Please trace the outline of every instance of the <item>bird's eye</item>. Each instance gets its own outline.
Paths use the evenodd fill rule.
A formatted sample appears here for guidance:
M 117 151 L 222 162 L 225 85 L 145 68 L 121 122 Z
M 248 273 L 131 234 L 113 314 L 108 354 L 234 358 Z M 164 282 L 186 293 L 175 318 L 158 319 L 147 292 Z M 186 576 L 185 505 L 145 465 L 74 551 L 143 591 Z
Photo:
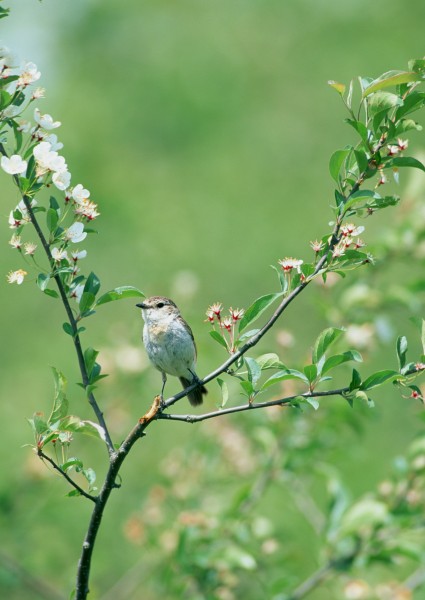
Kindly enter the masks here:
M 163 302 L 160 302 L 157 304 L 157 308 L 161 308 L 164 307 L 164 303 Z

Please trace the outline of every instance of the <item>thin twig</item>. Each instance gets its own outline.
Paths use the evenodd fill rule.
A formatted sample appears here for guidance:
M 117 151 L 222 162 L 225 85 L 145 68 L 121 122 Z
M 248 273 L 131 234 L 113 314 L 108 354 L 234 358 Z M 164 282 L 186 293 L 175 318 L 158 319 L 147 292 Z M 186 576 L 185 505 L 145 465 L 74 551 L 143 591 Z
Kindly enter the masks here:
M 330 562 L 323 566 L 318 569 L 314 572 L 285 599 L 288 600 L 300 600 L 306 596 L 314 589 L 320 585 L 330 574 L 334 568 L 334 562 L 330 561 Z
M 233 413 L 284 405 L 288 404 L 297 398 L 309 398 L 333 396 L 344 396 L 349 390 L 348 386 L 334 390 L 315 392 L 306 392 L 275 400 L 258 403 L 245 403 L 245 404 L 218 410 L 198 415 L 194 414 L 174 414 L 158 412 L 156 419 L 159 419 L 180 421 L 188 423 L 193 423 Z
M 38 449 L 37 453 L 40 458 L 50 463 L 54 469 L 60 473 L 81 495 L 89 499 L 95 503 L 96 503 L 98 498 L 88 493 L 82 488 L 71 478 L 69 476 L 52 458 L 47 455 L 40 449 Z

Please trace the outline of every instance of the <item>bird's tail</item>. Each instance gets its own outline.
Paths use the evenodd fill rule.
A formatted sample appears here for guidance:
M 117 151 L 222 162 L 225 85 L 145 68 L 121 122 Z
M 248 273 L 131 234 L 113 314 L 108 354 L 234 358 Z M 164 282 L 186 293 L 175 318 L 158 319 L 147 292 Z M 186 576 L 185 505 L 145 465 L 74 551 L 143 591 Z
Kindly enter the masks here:
M 207 390 L 204 385 L 200 385 L 188 394 L 189 403 L 193 406 L 197 406 L 203 404 L 203 394 L 207 394 Z M 191 385 L 195 381 L 191 381 L 181 376 L 179 379 L 184 389 Z

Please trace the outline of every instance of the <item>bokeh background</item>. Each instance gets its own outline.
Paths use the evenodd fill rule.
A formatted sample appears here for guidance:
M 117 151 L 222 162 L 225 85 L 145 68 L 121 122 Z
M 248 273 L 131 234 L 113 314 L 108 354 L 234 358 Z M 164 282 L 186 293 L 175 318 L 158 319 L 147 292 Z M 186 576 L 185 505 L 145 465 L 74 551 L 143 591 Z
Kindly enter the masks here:
M 135 285 L 147 293 L 173 296 L 195 332 L 199 351 L 199 374 L 207 373 L 225 358 L 209 337 L 204 312 L 212 301 L 245 308 L 259 295 L 276 290 L 277 281 L 269 266 L 288 255 L 310 260 L 309 241 L 327 233 L 334 187 L 326 169 L 331 152 L 353 141 L 338 95 L 326 85 L 328 78 L 346 82 L 357 75 L 376 76 L 389 69 L 404 69 L 409 59 L 424 55 L 423 30 L 425 11 L 424 1 L 352 0 L 225 1 L 109 0 L 15 0 L 10 17 L 1 23 L 1 41 L 39 66 L 47 93 L 40 107 L 64 123 L 58 133 L 75 183 L 82 182 L 100 207 L 97 231 L 84 245 L 89 253 L 86 265 L 100 276 L 104 290 L 120 285 Z M 1 597 L 24 600 L 45 597 L 25 581 L 25 571 L 48 581 L 56 590 L 70 590 L 90 508 L 83 500 L 66 498 L 66 485 L 38 462 L 27 445 L 33 441 L 26 420 L 35 410 L 48 411 L 54 390 L 49 364 L 66 373 L 75 414 L 92 418 L 81 391 L 70 339 L 62 332 L 63 310 L 59 303 L 39 293 L 31 276 L 21 287 L 9 285 L 0 277 L 2 339 L 0 389 L 2 411 L 0 505 L 1 548 L 0 593 Z M 183 502 L 201 505 L 205 490 L 173 504 L 172 476 L 163 475 L 177 463 L 200 459 L 195 450 L 205 448 L 218 462 L 227 460 L 218 424 L 206 422 L 198 426 L 162 423 L 150 428 L 148 437 L 135 448 L 123 470 L 123 487 L 113 495 L 96 551 L 92 586 L 93 598 L 104 598 L 113 585 L 131 575 L 132 589 L 119 588 L 114 598 L 184 597 L 184 591 L 162 590 L 153 579 L 161 576 L 160 560 L 150 576 L 145 564 L 143 509 L 154 485 L 167 495 L 170 522 L 176 519 Z M 100 361 L 111 377 L 99 386 L 98 397 L 116 440 L 122 439 L 159 389 L 160 376 L 149 367 L 140 344 L 141 319 L 132 299 L 107 305 L 88 321 L 84 342 L 101 350 Z M 359 497 L 389 473 L 392 463 L 420 428 L 420 408 L 388 390 L 378 394 L 376 411 L 359 411 L 355 418 L 362 434 L 343 433 L 333 447 L 333 459 L 353 498 Z M 304 360 L 317 334 L 328 324 L 341 326 L 336 297 L 311 285 L 258 351 L 277 351 L 295 366 Z M 279 549 L 271 560 L 277 572 L 280 559 L 289 563 L 295 583 L 317 566 L 316 538 L 281 488 L 264 495 L 255 510 L 272 516 Z M 366 353 L 375 368 L 384 368 L 393 360 L 395 334 L 415 332 L 408 316 L 421 313 L 420 292 L 415 303 L 391 304 L 385 314 L 369 312 L 368 319 L 380 333 Z M 217 479 L 207 463 L 198 476 L 208 483 L 208 494 L 232 497 L 238 486 L 254 481 L 257 469 L 224 469 Z M 19 197 L 3 175 L 0 274 L 22 266 L 8 243 L 7 215 Z M 256 446 L 249 434 L 258 423 L 256 415 L 228 418 L 230 454 L 238 453 L 247 439 L 255 461 Z M 376 292 L 405 279 L 417 262 L 396 262 L 376 284 Z M 102 477 L 104 452 L 96 444 L 78 441 L 76 450 Z M 373 247 L 394 217 L 390 212 L 367 222 L 366 241 Z M 348 421 L 353 413 L 334 399 L 330 407 Z M 219 396 L 219 386 L 211 386 L 206 406 L 213 408 Z M 410 136 L 417 156 L 425 145 L 423 135 Z M 409 184 L 420 194 L 423 183 L 402 179 L 402 191 Z M 150 547 L 167 556 L 159 540 L 149 538 Z M 244 590 L 244 598 L 261 598 L 259 590 Z M 316 591 L 311 599 L 329 598 L 328 592 Z M 168 392 L 179 389 L 170 381 Z M 321 461 L 313 451 L 309 460 Z

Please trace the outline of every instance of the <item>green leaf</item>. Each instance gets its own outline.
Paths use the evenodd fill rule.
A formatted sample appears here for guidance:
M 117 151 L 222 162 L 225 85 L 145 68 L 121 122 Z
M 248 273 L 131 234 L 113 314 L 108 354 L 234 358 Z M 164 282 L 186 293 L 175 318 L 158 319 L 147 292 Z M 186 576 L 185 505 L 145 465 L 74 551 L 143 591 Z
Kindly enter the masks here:
M 346 211 L 350 209 L 353 206 L 357 204 L 362 203 L 378 196 L 379 197 L 377 193 L 371 190 L 360 190 L 350 195 L 343 208 Z
M 41 289 L 39 290 L 44 291 L 47 287 L 48 284 L 50 280 L 50 275 L 45 275 L 47 274 L 40 273 L 37 277 L 37 286 Z
M 60 421 L 58 429 L 61 431 L 67 431 L 80 433 L 92 436 L 97 438 L 105 442 L 105 433 L 102 427 L 96 423 L 86 420 L 81 420 L 78 416 L 69 415 Z
M 69 322 L 64 322 L 62 326 L 62 327 L 65 332 L 66 333 L 72 337 L 74 336 L 74 333 L 72 327 Z
M 309 397 L 305 397 L 305 401 L 315 409 L 313 410 L 318 410 L 320 405 L 318 400 L 315 398 Z
M 88 376 L 89 376 L 90 379 L 90 376 L 96 363 L 96 359 L 99 353 L 99 352 L 91 347 L 89 347 L 85 350 L 84 355 L 84 359 Z
M 74 467 L 81 469 L 83 468 L 83 464 L 81 460 L 75 457 L 71 457 L 73 458 L 68 459 L 65 463 L 61 465 L 62 470 L 66 471 L 71 468 Z
M 44 413 L 40 412 L 38 412 L 33 415 L 32 423 L 37 434 L 42 434 L 48 431 L 49 427 L 47 422 L 44 417 Z
M 353 505 L 346 513 L 343 518 L 341 526 L 341 533 L 344 535 L 352 534 L 357 536 L 361 529 L 367 527 L 377 527 L 384 524 L 388 521 L 389 517 L 388 507 L 382 502 L 377 501 L 371 498 L 366 498 Z
M 369 95 L 385 88 L 411 82 L 421 81 L 422 77 L 416 72 L 411 72 L 393 70 L 385 73 L 376 79 L 364 90 L 362 98 L 369 96 Z
M 330 345 L 343 333 L 344 329 L 336 328 L 327 328 L 319 335 L 315 343 L 312 357 L 313 363 L 317 364 L 320 359 L 325 353 Z
M 67 381 L 63 373 L 52 366 L 53 377 L 54 375 L 55 388 L 54 401 L 52 411 L 48 420 L 48 423 L 51 424 L 61 419 L 67 415 L 69 402 L 66 397 L 66 393 Z
M 349 386 L 349 390 L 352 391 L 356 389 L 359 389 L 361 385 L 361 377 L 359 373 L 356 369 L 353 369 L 352 375 L 352 379 Z
M 316 364 L 312 364 L 310 365 L 306 365 L 303 370 L 310 384 L 316 379 L 318 371 L 317 366 Z
M 425 167 L 422 162 L 412 157 L 392 157 L 387 160 L 383 159 L 384 168 L 403 167 L 407 167 L 416 168 L 425 171 Z
M 389 370 L 381 370 L 371 375 L 367 378 L 363 382 L 360 387 L 361 390 L 368 390 L 381 385 L 387 382 L 392 381 L 403 378 L 397 371 Z
M 421 340 L 423 352 L 424 355 L 425 353 L 425 321 L 423 318 L 422 322 L 421 333 Z
M 52 234 L 55 230 L 56 230 L 59 218 L 58 215 L 57 211 L 53 208 L 49 208 L 46 213 L 46 221 L 48 229 Z
M 280 293 L 268 294 L 263 296 L 254 301 L 248 309 L 239 324 L 239 332 L 242 332 L 245 328 L 262 315 L 264 311 L 268 308 L 279 298 L 283 295 L 283 292 L 278 292 Z
M 90 310 L 93 306 L 95 302 L 95 296 L 93 293 L 89 292 L 83 292 L 79 304 L 79 306 L 81 314 L 83 314 Z
M 43 290 L 44 294 L 45 294 L 51 297 L 55 298 L 59 298 L 59 293 L 54 290 L 46 288 L 46 289 Z
M 255 391 L 254 387 L 251 381 L 247 380 L 242 380 L 244 381 L 240 381 L 240 384 L 243 389 L 248 397 L 252 397 L 254 395 Z
M 369 139 L 371 135 L 371 133 L 364 124 L 360 121 L 356 121 L 348 119 L 346 119 L 345 122 L 352 126 L 358 133 L 360 136 L 362 140 L 366 145 L 369 143 Z
M 392 108 L 396 106 L 401 106 L 403 103 L 402 99 L 397 95 L 392 93 L 379 91 L 368 97 L 368 104 L 370 116 L 374 116 L 382 112 L 386 113 Z
M 100 281 L 98 277 L 96 276 L 94 272 L 91 272 L 88 277 L 85 284 L 84 288 L 84 292 L 89 292 L 95 296 L 96 296 L 100 288 Z
M 406 362 L 406 357 L 408 345 L 407 339 L 405 336 L 401 336 L 397 338 L 396 347 L 397 355 L 398 357 L 400 370 L 405 366 Z
M 254 388 L 255 388 L 256 384 L 261 376 L 261 367 L 254 358 L 244 356 L 244 360 L 248 370 L 248 377 Z
M 354 150 L 354 153 L 358 166 L 359 173 L 363 173 L 367 169 L 368 165 L 368 158 L 365 151 L 363 150 Z
M 221 345 L 227 350 L 227 345 L 226 341 L 222 335 L 217 331 L 213 330 L 212 329 L 209 333 L 211 337 Z
M 298 379 L 302 381 L 308 385 L 309 381 L 305 374 L 299 371 L 291 369 L 285 369 L 274 374 L 268 379 L 264 382 L 260 389 L 261 391 L 266 389 L 272 385 L 281 381 L 291 379 Z
M 340 354 L 332 356 L 326 359 L 322 369 L 322 374 L 323 374 L 334 368 L 339 365 L 349 361 L 353 361 L 362 362 L 362 358 L 359 352 L 354 350 L 350 350 Z
M 217 378 L 217 382 L 219 386 L 221 391 L 222 399 L 220 406 L 220 408 L 223 408 L 226 404 L 228 400 L 229 396 L 228 388 L 227 383 L 223 380 L 219 378 Z
M 344 149 L 335 151 L 332 155 L 330 159 L 329 166 L 329 170 L 331 177 L 335 180 L 338 185 L 339 183 L 339 174 L 343 164 L 351 150 L 351 147 Z
M 425 92 L 414 91 L 406 96 L 404 100 L 403 106 L 398 108 L 396 114 L 396 120 L 399 120 L 406 115 L 411 113 L 423 107 L 425 103 Z
M 121 286 L 123 287 L 118 287 L 104 294 L 96 301 L 95 306 L 99 306 L 105 304 L 109 302 L 131 297 L 145 297 L 144 293 L 132 286 Z
M 262 371 L 269 369 L 277 368 L 282 369 L 286 369 L 286 367 L 280 360 L 277 354 L 273 353 L 267 353 L 262 355 L 256 359 L 257 362 L 260 366 Z

